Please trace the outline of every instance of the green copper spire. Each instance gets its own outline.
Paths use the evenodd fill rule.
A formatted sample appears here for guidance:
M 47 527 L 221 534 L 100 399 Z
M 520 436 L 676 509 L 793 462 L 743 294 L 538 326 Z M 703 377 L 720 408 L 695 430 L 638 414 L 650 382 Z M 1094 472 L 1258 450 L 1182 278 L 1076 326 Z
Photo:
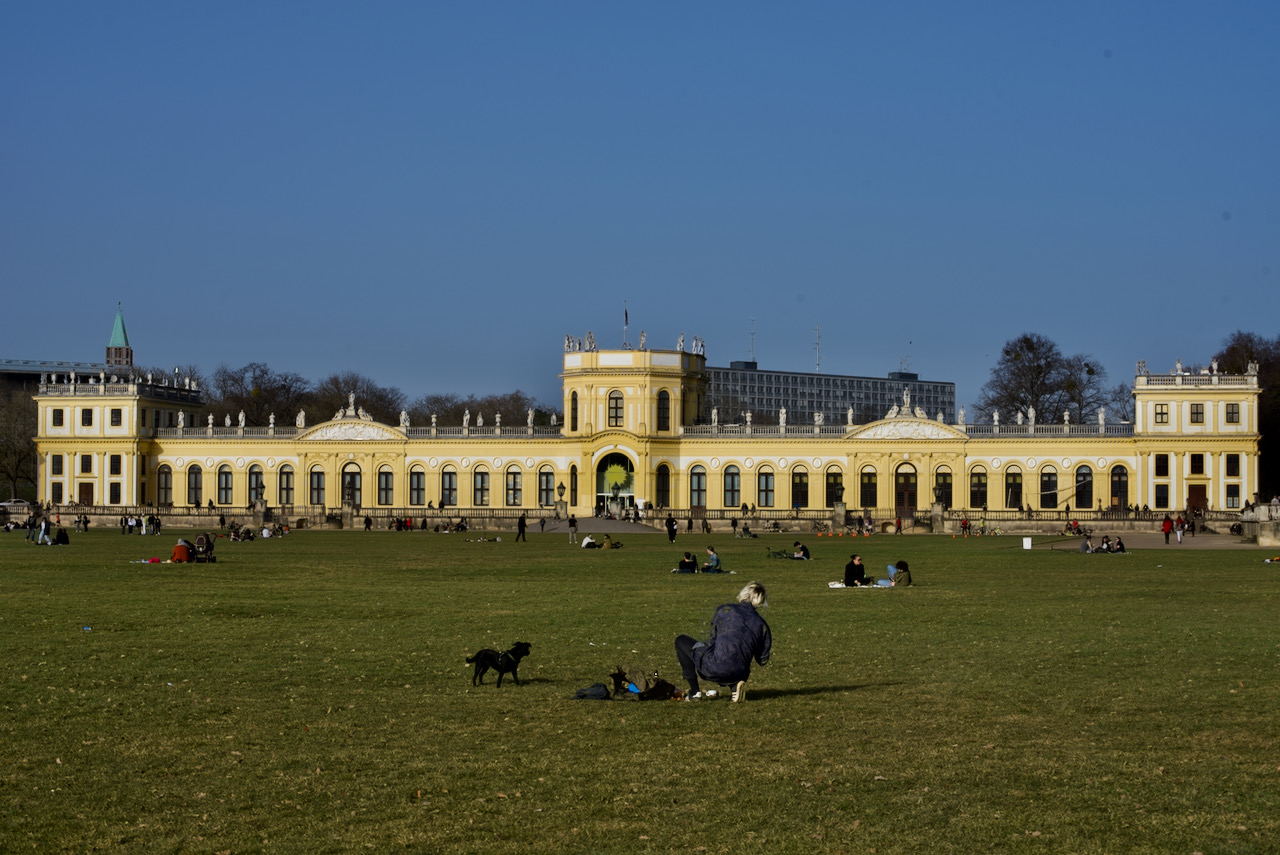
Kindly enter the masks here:
M 109 348 L 126 348 L 130 347 L 124 322 L 122 309 L 120 303 L 118 303 L 118 309 L 112 332 L 108 345 Z

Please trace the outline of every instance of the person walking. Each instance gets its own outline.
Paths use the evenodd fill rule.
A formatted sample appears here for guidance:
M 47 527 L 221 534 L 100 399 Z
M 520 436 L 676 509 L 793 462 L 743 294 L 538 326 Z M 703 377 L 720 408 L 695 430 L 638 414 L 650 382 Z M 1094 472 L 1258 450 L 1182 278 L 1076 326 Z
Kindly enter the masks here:
M 522 512 L 517 521 L 517 535 L 515 539 L 517 541 L 523 541 L 527 542 L 527 538 L 526 534 L 527 530 L 527 519 L 525 514 Z
M 578 523 L 576 519 L 576 515 L 570 514 L 568 521 L 568 526 L 570 537 L 570 543 L 578 543 Z
M 678 526 L 673 516 L 669 513 L 665 521 L 665 526 L 668 537 L 670 543 L 674 543 L 677 535 Z

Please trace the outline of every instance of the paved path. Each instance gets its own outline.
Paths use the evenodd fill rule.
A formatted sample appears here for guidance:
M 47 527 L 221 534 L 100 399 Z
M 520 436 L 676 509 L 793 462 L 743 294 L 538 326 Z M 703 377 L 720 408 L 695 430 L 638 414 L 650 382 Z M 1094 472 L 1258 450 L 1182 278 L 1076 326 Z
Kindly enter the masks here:
M 1175 535 L 1170 534 L 1170 543 L 1165 545 L 1163 532 L 1127 532 L 1120 535 L 1128 549 L 1154 550 L 1159 549 L 1177 550 L 1181 549 L 1210 550 L 1255 550 L 1262 549 L 1257 544 L 1234 535 L 1226 534 L 1200 534 L 1194 537 L 1184 535 L 1182 545 L 1177 544 Z M 1033 548 L 1050 548 L 1063 549 L 1065 545 L 1074 545 L 1077 549 L 1082 538 L 1048 535 L 1033 537 Z M 1095 528 L 1094 546 L 1099 543 L 1102 535 L 1109 533 Z

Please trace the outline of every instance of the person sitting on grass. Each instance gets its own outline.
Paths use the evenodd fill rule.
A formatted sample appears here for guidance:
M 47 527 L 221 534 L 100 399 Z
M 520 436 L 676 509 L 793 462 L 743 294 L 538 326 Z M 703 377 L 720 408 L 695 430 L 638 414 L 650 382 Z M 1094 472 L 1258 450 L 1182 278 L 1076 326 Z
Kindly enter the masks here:
M 194 553 L 194 546 L 190 542 L 183 538 L 178 538 L 177 542 L 172 552 L 170 561 L 173 563 L 186 563 L 190 562 Z
M 868 585 L 873 583 L 867 577 L 865 573 L 865 568 L 862 562 L 860 555 L 852 553 L 850 562 L 846 565 L 844 577 L 844 585 L 847 587 L 859 587 Z
M 1115 554 L 1125 553 L 1126 551 L 1124 544 L 1120 536 L 1117 536 L 1112 546 L 1112 552 Z
M 912 585 L 912 579 L 908 563 L 904 560 L 899 560 L 894 564 L 886 566 L 890 577 L 890 585 L 894 587 L 908 587 Z
M 710 636 L 706 642 L 700 642 L 687 635 L 679 635 L 675 641 L 675 651 L 689 689 L 686 700 L 697 700 L 704 697 L 699 684 L 699 677 L 732 688 L 732 700 L 738 702 L 746 699 L 745 682 L 749 679 L 752 660 L 762 666 L 768 664 L 771 652 L 771 630 L 757 610 L 767 605 L 766 592 L 762 584 L 753 580 L 741 590 L 735 602 L 719 606 L 713 616 Z M 714 691 L 708 691 L 705 697 L 714 697 Z
M 791 557 L 796 560 L 809 560 L 811 556 L 808 547 L 804 545 L 801 542 L 797 541 L 793 544 L 794 551 Z
M 687 573 L 691 574 L 698 572 L 698 566 L 696 561 L 692 556 L 690 552 L 685 552 L 679 562 L 676 568 L 671 571 L 673 573 Z
M 701 573 L 718 573 L 722 572 L 722 568 L 720 558 L 711 545 L 706 548 L 707 555 L 707 559 L 703 564 L 701 568 Z

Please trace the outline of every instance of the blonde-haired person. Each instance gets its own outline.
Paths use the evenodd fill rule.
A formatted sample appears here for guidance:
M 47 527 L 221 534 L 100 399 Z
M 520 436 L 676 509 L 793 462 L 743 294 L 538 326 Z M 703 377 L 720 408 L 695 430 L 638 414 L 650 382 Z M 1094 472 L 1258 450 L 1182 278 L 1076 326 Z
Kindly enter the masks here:
M 686 635 L 679 635 L 675 641 L 676 655 L 689 688 L 687 699 L 703 698 L 699 678 L 724 686 L 731 686 L 733 701 L 745 700 L 745 683 L 749 679 L 752 660 L 763 666 L 769 662 L 772 641 L 770 628 L 756 610 L 767 606 L 767 592 L 761 583 L 753 580 L 741 589 L 735 602 L 719 606 L 713 615 L 710 636 L 704 643 Z M 714 690 L 709 690 L 706 697 L 714 696 Z

